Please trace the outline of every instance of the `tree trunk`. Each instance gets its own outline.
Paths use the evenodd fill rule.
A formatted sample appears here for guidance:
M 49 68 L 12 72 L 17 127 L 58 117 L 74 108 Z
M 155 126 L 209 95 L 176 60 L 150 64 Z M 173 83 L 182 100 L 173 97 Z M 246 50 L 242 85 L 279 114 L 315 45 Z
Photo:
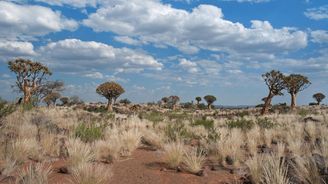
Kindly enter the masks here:
M 24 93 L 23 91 L 24 94 L 23 103 L 26 104 L 30 103 L 31 99 L 31 95 L 32 97 L 30 89 L 27 87 L 25 88 L 24 89 Z
M 272 92 L 270 91 L 268 96 L 265 101 L 264 105 L 261 111 L 261 115 L 267 114 L 269 109 L 269 107 L 271 103 L 273 96 Z
M 208 104 L 208 109 L 211 110 L 212 108 L 211 109 L 211 104 Z
M 112 104 L 112 100 L 108 100 L 107 106 L 107 110 L 108 112 L 112 112 L 113 110 Z
M 294 110 L 296 106 L 296 94 L 295 93 L 291 93 L 291 107 L 290 105 L 292 111 L 293 110 Z
M 197 101 L 197 105 L 199 105 L 200 101 Z

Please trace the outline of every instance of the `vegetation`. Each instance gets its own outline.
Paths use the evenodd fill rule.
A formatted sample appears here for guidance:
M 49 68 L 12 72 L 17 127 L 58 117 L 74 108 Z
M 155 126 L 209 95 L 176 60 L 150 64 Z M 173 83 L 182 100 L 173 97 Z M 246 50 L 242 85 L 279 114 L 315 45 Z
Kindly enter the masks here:
M 296 98 L 297 94 L 307 88 L 311 83 L 307 77 L 299 74 L 291 74 L 291 75 L 284 77 L 285 88 L 291 96 L 291 106 L 290 104 L 291 110 L 294 110 L 296 106 Z
M 208 109 L 211 109 L 212 108 L 212 104 L 216 101 L 216 97 L 212 95 L 208 95 L 204 96 L 204 98 L 205 102 L 206 101 L 208 105 Z
M 113 105 L 118 97 L 126 91 L 117 83 L 113 82 L 107 82 L 98 86 L 96 90 L 97 93 L 103 96 L 108 100 L 107 107 L 108 111 L 113 111 L 112 105 Z
M 283 95 L 282 91 L 285 87 L 284 79 L 284 75 L 279 71 L 273 70 L 271 71 L 266 73 L 262 75 L 262 77 L 264 80 L 269 90 L 269 94 L 268 95 L 265 99 L 265 102 L 263 107 L 261 111 L 262 116 L 263 115 L 267 113 L 268 113 L 269 107 L 271 103 L 273 97 L 279 95 Z
M 321 103 L 324 98 L 325 100 L 325 95 L 322 93 L 315 93 L 313 96 L 313 98 L 317 101 L 317 105 L 321 105 L 319 104 Z
M 23 99 L 23 103 L 26 104 L 31 102 L 31 99 L 33 95 L 35 95 L 39 88 L 42 84 L 43 81 L 46 77 L 46 75 L 50 75 L 52 74 L 48 67 L 44 66 L 43 64 L 26 59 L 18 58 L 19 59 L 15 59 L 8 62 L 8 66 L 10 70 L 16 74 L 16 85 L 20 92 L 22 92 L 24 96 Z

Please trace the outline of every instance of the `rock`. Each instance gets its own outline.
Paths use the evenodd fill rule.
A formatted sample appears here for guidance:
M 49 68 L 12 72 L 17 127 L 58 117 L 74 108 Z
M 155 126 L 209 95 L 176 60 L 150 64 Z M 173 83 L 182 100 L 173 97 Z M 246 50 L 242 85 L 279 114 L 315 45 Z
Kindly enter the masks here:
M 302 120 L 305 122 L 309 122 L 310 121 L 315 122 L 319 122 L 321 121 L 312 117 L 307 117 Z
M 67 167 L 64 166 L 57 169 L 59 170 L 56 172 L 63 174 L 68 174 L 69 172 Z
M 234 161 L 231 156 L 227 156 L 225 159 L 226 163 L 229 165 L 233 165 Z
M 198 176 L 208 176 L 208 174 L 204 171 L 206 170 L 201 170 L 195 174 Z
M 179 165 L 176 169 L 177 172 L 182 172 L 181 166 L 180 168 Z
M 162 168 L 159 170 L 164 172 L 168 170 L 165 168 Z

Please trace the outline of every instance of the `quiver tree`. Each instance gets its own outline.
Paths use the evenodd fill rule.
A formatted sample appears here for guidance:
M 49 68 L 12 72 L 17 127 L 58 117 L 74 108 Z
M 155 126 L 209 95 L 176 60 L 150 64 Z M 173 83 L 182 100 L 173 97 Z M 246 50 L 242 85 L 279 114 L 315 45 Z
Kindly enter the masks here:
M 317 101 L 317 105 L 321 105 L 320 104 L 325 97 L 326 96 L 322 93 L 317 93 L 313 95 L 313 98 Z
M 284 82 L 284 75 L 279 71 L 273 70 L 271 71 L 266 73 L 262 75 L 262 77 L 264 80 L 266 85 L 268 86 L 269 92 L 268 96 L 266 98 L 262 98 L 265 100 L 264 105 L 261 111 L 262 116 L 263 115 L 267 113 L 273 97 L 279 95 L 283 95 L 282 91 L 285 87 Z
M 19 91 L 23 93 L 23 103 L 26 104 L 31 102 L 31 98 L 37 91 L 40 86 L 41 86 L 42 82 L 46 77 L 46 75 L 50 75 L 52 74 L 48 67 L 44 66 L 43 64 L 26 59 L 18 58 L 19 59 L 15 59 L 8 62 L 8 68 L 13 72 L 16 74 L 16 86 L 18 87 Z
M 97 87 L 96 92 L 101 95 L 105 97 L 108 101 L 107 105 L 107 109 L 108 111 L 112 111 L 113 110 L 112 106 L 115 102 L 118 97 L 126 91 L 117 83 L 113 82 L 105 82 Z
M 199 105 L 199 104 L 202 99 L 202 98 L 198 96 L 198 97 L 195 98 L 196 102 L 197 100 L 197 105 Z
M 171 106 L 173 110 L 175 110 L 177 105 L 180 100 L 181 99 L 177 96 L 169 96 L 168 98 L 168 102 L 167 103 Z
M 296 106 L 296 97 L 299 92 L 302 91 L 308 87 L 311 83 L 306 76 L 305 76 L 298 74 L 291 74 L 291 75 L 284 77 L 284 84 L 286 89 L 291 96 L 291 106 L 290 104 L 291 110 L 294 110 Z
M 46 98 L 49 94 L 56 93 L 58 94 L 64 90 L 64 82 L 57 80 L 55 81 L 48 81 L 41 85 L 40 86 L 36 92 L 36 94 L 35 94 L 39 100 Z
M 212 95 L 207 95 L 205 96 L 204 97 L 205 102 L 206 101 L 208 105 L 208 109 L 211 109 L 212 104 L 216 101 L 216 97 Z
M 70 100 L 69 99 L 68 97 L 62 97 L 58 100 L 60 100 L 63 106 L 68 105 Z
M 58 92 L 54 92 L 49 94 L 42 100 L 47 104 L 48 108 L 52 103 L 55 107 L 56 103 L 56 102 L 61 96 Z

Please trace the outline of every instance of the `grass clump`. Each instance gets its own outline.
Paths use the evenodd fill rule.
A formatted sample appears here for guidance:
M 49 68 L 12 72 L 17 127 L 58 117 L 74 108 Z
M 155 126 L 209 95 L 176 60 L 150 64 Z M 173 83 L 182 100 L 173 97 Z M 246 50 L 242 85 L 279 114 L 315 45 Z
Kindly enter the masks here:
M 191 149 L 190 151 L 186 151 L 184 152 L 184 156 L 183 161 L 184 165 L 188 172 L 195 174 L 202 170 L 203 164 L 204 166 L 205 159 L 204 152 L 202 151 L 197 151 L 197 149 Z
M 243 130 L 249 130 L 253 128 L 254 124 L 255 123 L 251 120 L 248 120 L 244 118 L 239 118 L 241 119 L 231 120 L 226 121 L 226 126 L 227 124 L 228 128 L 232 129 L 233 128 L 239 128 Z
M 257 125 L 261 128 L 266 129 L 270 129 L 275 127 L 277 125 L 271 121 L 271 120 L 266 117 L 264 118 L 258 118 L 256 122 Z
M 48 184 L 49 182 L 49 176 L 52 172 L 52 170 L 51 166 L 45 166 L 45 165 L 41 163 L 39 164 L 35 164 L 37 165 L 30 164 L 27 169 L 22 169 L 19 176 L 19 182 L 17 183 L 24 184 Z
M 82 141 L 87 142 L 93 142 L 102 138 L 103 134 L 103 128 L 99 126 L 97 126 L 93 124 L 89 125 L 89 126 L 84 123 L 82 123 L 78 125 L 75 130 L 75 137 L 80 138 Z
M 156 123 L 160 122 L 164 120 L 163 114 L 159 112 L 155 111 L 150 112 L 152 113 L 147 113 L 139 115 L 141 116 L 141 117 L 150 121 L 154 123 Z
M 180 164 L 183 160 L 184 155 L 185 151 L 185 147 L 183 143 L 179 141 L 175 142 L 172 142 L 165 145 L 164 146 L 164 154 L 163 152 L 164 161 L 168 164 L 169 168 L 176 169 Z
M 198 119 L 194 121 L 191 125 L 194 126 L 202 126 L 207 129 L 207 130 L 215 128 L 214 127 L 214 121 L 212 120 L 208 120 L 204 118 L 202 119 Z
M 84 163 L 77 166 L 72 169 L 72 178 L 71 183 L 76 184 L 105 184 L 109 183 L 112 173 L 110 168 L 107 168 L 103 165 L 97 165 L 89 163 Z

